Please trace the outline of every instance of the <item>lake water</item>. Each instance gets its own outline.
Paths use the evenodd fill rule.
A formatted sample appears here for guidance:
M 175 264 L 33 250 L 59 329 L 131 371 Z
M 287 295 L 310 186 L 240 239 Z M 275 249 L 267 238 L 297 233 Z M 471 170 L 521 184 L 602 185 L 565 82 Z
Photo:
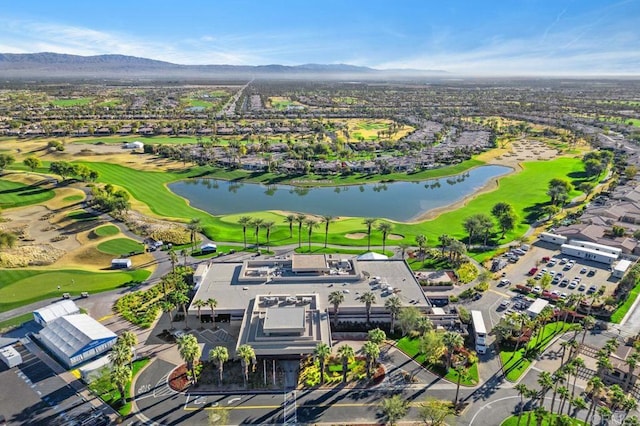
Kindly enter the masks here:
M 189 200 L 191 205 L 215 215 L 221 215 L 268 210 L 281 210 L 319 215 L 346 216 L 384 218 L 399 221 L 408 221 L 418 217 L 430 210 L 452 204 L 473 194 L 484 186 L 492 179 L 509 173 L 512 169 L 508 167 L 491 165 L 478 167 L 461 174 L 444 178 L 415 182 L 399 182 L 329 187 L 315 187 L 311 188 L 286 185 L 267 185 L 234 182 L 211 179 L 193 179 L 176 182 L 168 186 L 173 192 Z

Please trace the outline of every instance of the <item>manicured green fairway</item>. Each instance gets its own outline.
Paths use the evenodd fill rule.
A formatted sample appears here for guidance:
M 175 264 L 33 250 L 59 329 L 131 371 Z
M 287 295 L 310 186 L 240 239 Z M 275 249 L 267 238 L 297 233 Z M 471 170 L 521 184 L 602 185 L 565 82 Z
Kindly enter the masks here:
M 519 423 L 518 420 L 518 416 L 516 415 L 510 417 L 505 420 L 501 423 L 501 426 L 523 426 L 529 424 L 539 424 L 542 426 L 553 426 L 558 424 L 556 419 L 558 416 L 557 414 L 549 415 L 545 416 L 541 423 L 537 423 L 537 416 L 532 411 L 528 411 L 523 413 Z M 579 426 L 586 425 L 586 423 L 580 420 L 573 418 L 569 418 L 570 423 L 561 423 L 564 424 L 569 424 L 573 426 Z M 528 418 L 531 417 L 531 420 Z
M 462 224 L 465 218 L 476 213 L 488 213 L 497 202 L 506 201 L 512 205 L 520 218 L 519 225 L 499 242 L 507 242 L 521 235 L 528 229 L 528 224 L 539 218 L 539 210 L 550 200 L 546 194 L 549 180 L 557 177 L 571 180 L 576 185 L 583 177 L 583 166 L 578 158 L 561 158 L 552 161 L 523 163 L 524 170 L 500 179 L 498 189 L 477 196 L 462 208 L 441 215 L 435 219 L 417 224 L 394 223 L 392 233 L 403 235 L 405 240 L 387 240 L 388 246 L 403 242 L 413 243 L 417 234 L 425 234 L 430 244 L 436 244 L 438 235 L 447 234 L 463 240 L 467 236 Z M 275 227 L 271 233 L 271 244 L 276 245 L 297 243 L 297 225 L 294 225 L 293 237 L 289 238 L 289 229 L 282 215 L 270 212 L 248 212 L 243 214 L 215 217 L 189 206 L 185 200 L 170 192 L 166 186 L 171 181 L 204 175 L 211 169 L 203 168 L 193 168 L 181 173 L 161 172 L 143 172 L 117 165 L 104 163 L 84 163 L 100 173 L 100 181 L 114 184 L 126 188 L 134 198 L 146 204 L 155 213 L 161 216 L 187 221 L 193 218 L 201 218 L 204 234 L 217 241 L 242 241 L 242 228 L 237 224 L 240 217 L 244 215 L 275 222 Z M 328 243 L 349 246 L 367 246 L 367 239 L 347 239 L 344 234 L 367 232 L 361 218 L 350 218 L 337 221 L 330 225 Z M 324 227 L 320 227 L 312 232 L 312 243 L 324 243 Z M 382 245 L 381 233 L 373 230 L 371 237 L 371 245 Z M 253 244 L 255 240 L 253 229 L 247 229 L 247 242 Z M 240 177 L 242 173 L 232 172 L 223 175 L 228 178 Z M 307 230 L 303 227 L 302 241 L 307 242 Z M 417 179 L 432 177 L 416 174 L 409 177 Z M 259 243 L 264 244 L 266 240 L 262 229 Z M 462 170 L 447 169 L 451 174 Z M 579 191 L 573 191 L 571 197 L 579 195 Z
M 51 102 L 53 105 L 62 107 L 77 106 L 87 105 L 92 102 L 93 98 L 78 98 L 74 99 L 60 99 L 52 100 Z
M 105 253 L 119 256 L 125 254 L 132 252 L 138 253 L 144 251 L 144 245 L 128 238 L 115 238 L 117 239 L 112 239 L 99 244 L 97 247 L 98 250 Z
M 118 227 L 113 225 L 104 225 L 106 226 L 102 226 L 95 229 L 94 232 L 97 236 L 102 237 L 112 236 L 117 234 L 120 232 Z
M 80 201 L 84 199 L 85 197 L 82 195 L 73 195 L 63 198 L 63 201 L 68 202 Z
M 8 310 L 44 299 L 60 297 L 64 293 L 69 293 L 73 295 L 78 295 L 83 292 L 95 293 L 114 289 L 130 282 L 141 282 L 149 278 L 150 272 L 146 270 L 107 272 L 94 272 L 79 270 L 63 270 L 55 271 L 20 269 L 2 269 L 0 273 L 0 313 Z M 60 285 L 60 290 L 56 289 Z
M 28 185 L 0 179 L 0 207 L 4 209 L 24 206 L 41 203 L 52 199 L 55 195 L 54 191 L 49 189 L 38 186 Z

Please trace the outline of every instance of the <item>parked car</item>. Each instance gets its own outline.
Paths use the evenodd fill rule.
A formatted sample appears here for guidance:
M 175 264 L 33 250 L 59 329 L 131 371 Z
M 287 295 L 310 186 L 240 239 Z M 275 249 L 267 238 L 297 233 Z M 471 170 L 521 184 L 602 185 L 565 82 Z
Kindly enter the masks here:
M 552 267 L 556 265 L 557 261 L 555 258 L 553 258 L 548 262 L 548 266 Z
M 571 281 L 568 286 L 569 289 L 575 289 L 577 287 L 578 283 L 577 281 Z
M 534 267 L 529 270 L 528 275 L 533 276 L 537 273 L 538 269 L 537 267 Z
M 535 286 L 532 290 L 533 293 L 535 294 L 539 294 L 543 291 L 542 290 L 540 286 Z
M 587 271 L 588 271 L 586 267 L 582 267 L 580 270 L 580 273 L 583 274 L 587 273 Z
M 596 286 L 592 285 L 592 287 L 591 285 L 587 291 L 587 294 L 591 294 L 596 292 L 597 290 Z
M 505 286 L 510 284 L 511 283 L 510 280 L 506 279 L 501 279 L 498 284 L 498 286 Z
M 584 291 L 586 288 L 587 287 L 583 284 L 580 284 L 578 287 L 578 291 Z
M 591 277 L 595 275 L 596 274 L 596 270 L 593 268 L 592 268 L 588 271 L 587 276 Z
M 502 309 L 506 309 L 510 304 L 510 303 L 508 299 L 505 299 L 501 301 L 499 307 Z

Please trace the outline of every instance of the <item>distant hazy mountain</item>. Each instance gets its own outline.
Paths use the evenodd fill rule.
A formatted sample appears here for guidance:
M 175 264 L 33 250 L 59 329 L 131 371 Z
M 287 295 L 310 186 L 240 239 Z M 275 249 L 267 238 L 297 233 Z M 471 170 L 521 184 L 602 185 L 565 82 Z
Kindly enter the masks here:
M 420 70 L 382 70 L 345 64 L 306 64 L 295 66 L 275 65 L 247 66 L 223 65 L 183 65 L 143 58 L 121 55 L 82 56 L 44 52 L 31 54 L 0 54 L 0 79 L 93 78 L 197 78 L 207 79 L 212 78 L 237 79 L 256 78 L 319 78 L 346 79 L 350 78 L 371 79 L 396 77 L 430 77 L 447 75 L 446 71 Z

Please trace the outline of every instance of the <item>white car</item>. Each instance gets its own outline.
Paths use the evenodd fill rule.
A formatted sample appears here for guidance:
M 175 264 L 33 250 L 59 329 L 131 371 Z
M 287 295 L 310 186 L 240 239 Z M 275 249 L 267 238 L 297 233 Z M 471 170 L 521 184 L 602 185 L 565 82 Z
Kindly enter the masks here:
M 539 294 L 543 291 L 542 290 L 540 286 L 535 286 L 532 290 L 533 293 L 535 294 Z

